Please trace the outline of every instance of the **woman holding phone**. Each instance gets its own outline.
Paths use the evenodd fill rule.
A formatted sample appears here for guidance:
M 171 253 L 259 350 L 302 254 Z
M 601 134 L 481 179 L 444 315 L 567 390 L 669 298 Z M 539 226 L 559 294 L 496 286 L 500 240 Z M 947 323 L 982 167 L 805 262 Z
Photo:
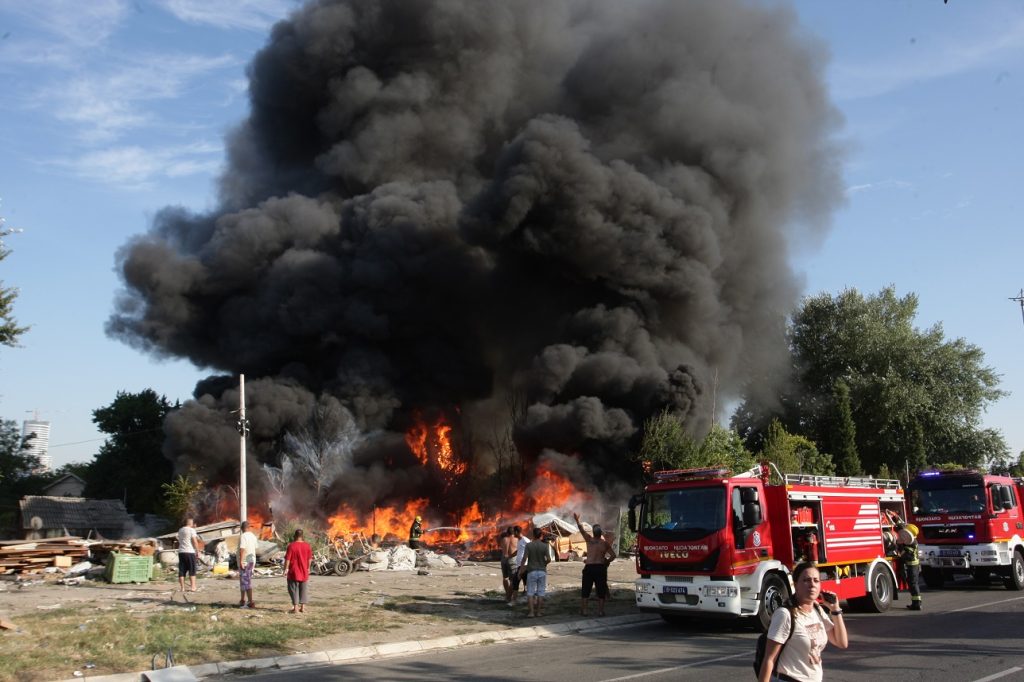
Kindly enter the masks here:
M 837 594 L 822 590 L 819 570 L 812 563 L 801 563 L 794 568 L 793 577 L 795 592 L 788 606 L 775 610 L 768 632 L 764 658 L 758 678 L 760 682 L 769 682 L 773 677 L 790 682 L 820 682 L 824 676 L 821 655 L 828 642 L 844 650 L 848 645 L 848 636 Z

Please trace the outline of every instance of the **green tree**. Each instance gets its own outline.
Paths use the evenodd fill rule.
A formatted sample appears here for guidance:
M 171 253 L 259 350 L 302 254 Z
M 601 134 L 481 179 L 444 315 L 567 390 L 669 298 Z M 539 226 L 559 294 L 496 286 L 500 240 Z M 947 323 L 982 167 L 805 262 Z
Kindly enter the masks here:
M 750 470 L 755 464 L 754 457 L 745 446 L 741 437 L 736 431 L 720 426 L 716 422 L 701 443 L 699 448 L 701 463 L 693 466 L 713 466 L 721 464 L 727 467 L 733 472 L 738 473 Z
M 201 480 L 193 481 L 190 476 L 178 475 L 172 482 L 162 484 L 161 488 L 164 492 L 164 508 L 173 520 L 181 522 L 191 514 L 195 513 L 195 504 L 199 495 L 205 487 Z
M 704 438 L 699 441 L 686 432 L 683 422 L 667 410 L 646 420 L 640 451 L 636 457 L 652 470 L 724 466 L 735 472 L 747 471 L 754 465 L 754 458 L 744 445 L 738 433 L 715 424 Z
M 26 448 L 26 439 L 22 438 L 16 422 L 12 420 L 1 420 L 0 425 L 0 528 L 12 529 L 17 527 L 19 514 L 18 500 L 25 494 L 37 494 L 45 483 L 44 479 L 35 473 L 41 464 L 36 456 L 30 455 Z
M 820 452 L 813 442 L 802 436 L 788 433 L 778 419 L 772 421 L 768 428 L 768 432 L 765 438 L 761 458 L 774 463 L 781 473 L 800 473 L 824 475 L 834 475 L 835 468 L 829 455 Z
M 644 424 L 644 431 L 640 447 L 636 457 L 646 469 L 652 471 L 699 466 L 688 464 L 699 457 L 699 447 L 695 440 L 686 431 L 682 421 L 667 409 L 647 419 Z
M 840 380 L 834 385 L 835 420 L 831 450 L 838 474 L 842 476 L 856 476 L 862 474 L 862 468 L 856 445 L 856 428 L 853 418 L 850 402 L 849 389 L 844 381 Z
M 16 346 L 19 338 L 28 328 L 18 326 L 13 317 L 13 305 L 18 293 L 16 289 L 4 287 L 0 280 L 0 345 L 11 347 Z M 0 263 L 11 253 L 3 244 L 3 238 L 9 235 L 13 231 L 3 228 L 4 218 L 0 216 Z
M 792 376 L 775 378 L 782 391 L 776 404 L 764 405 L 751 397 L 743 401 L 732 422 L 749 445 L 762 441 L 772 418 L 779 418 L 787 428 L 816 442 L 827 443 L 833 408 L 833 388 L 840 379 L 848 386 L 852 413 L 856 428 L 856 445 L 864 470 L 878 473 L 884 464 L 889 470 L 902 470 L 911 457 L 917 457 L 918 425 L 923 433 L 926 464 L 952 459 L 964 467 L 1006 460 L 1008 449 L 1000 433 L 980 427 L 981 414 L 989 403 L 1003 396 L 996 373 L 984 364 L 984 352 L 962 339 L 946 340 L 940 324 L 924 330 L 913 327 L 919 301 L 913 293 L 899 298 L 891 286 L 874 295 L 865 296 L 852 288 L 836 296 L 823 294 L 806 299 L 794 315 L 789 330 Z
M 158 512 L 162 508 L 163 492 L 162 485 L 171 481 L 173 473 L 172 463 L 162 454 L 164 417 L 173 409 L 164 396 L 158 396 L 151 388 L 138 393 L 119 392 L 110 406 L 94 410 L 93 421 L 108 437 L 86 472 L 85 496 L 93 498 L 106 499 L 125 499 L 127 508 L 134 512 Z

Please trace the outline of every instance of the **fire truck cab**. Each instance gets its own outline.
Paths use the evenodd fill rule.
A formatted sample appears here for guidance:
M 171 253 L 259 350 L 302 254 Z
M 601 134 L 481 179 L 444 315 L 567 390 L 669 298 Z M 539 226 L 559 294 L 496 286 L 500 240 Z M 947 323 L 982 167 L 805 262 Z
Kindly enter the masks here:
M 670 622 L 694 616 L 752 617 L 766 630 L 774 612 L 794 592 L 789 570 L 799 561 L 816 561 L 824 587 L 852 603 L 877 612 L 885 611 L 898 596 L 894 566 L 895 536 L 884 511 L 904 512 L 904 496 L 898 480 L 778 474 L 782 484 L 769 484 L 769 464 L 764 464 L 753 471 L 735 477 L 718 468 L 657 472 L 652 483 L 630 501 L 629 525 L 637 534 L 636 568 L 639 576 L 635 586 L 637 608 L 657 613 Z
M 968 470 L 922 472 L 909 484 L 910 519 L 919 529 L 918 543 L 923 578 L 929 587 L 938 588 L 956 573 L 970 573 L 979 584 L 988 584 L 993 573 L 1000 576 L 1008 590 L 1024 590 L 1024 511 L 1021 504 L 1024 491 L 1020 480 Z

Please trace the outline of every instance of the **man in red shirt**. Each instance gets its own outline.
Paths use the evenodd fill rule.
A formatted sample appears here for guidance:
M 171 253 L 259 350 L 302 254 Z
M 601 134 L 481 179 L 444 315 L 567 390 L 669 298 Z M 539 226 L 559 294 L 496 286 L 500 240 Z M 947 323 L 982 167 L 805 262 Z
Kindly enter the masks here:
M 287 587 L 292 603 L 292 607 L 289 613 L 304 612 L 304 606 L 307 600 L 307 586 L 310 573 L 310 566 L 312 558 L 312 551 L 310 545 L 303 540 L 303 529 L 296 529 L 293 540 L 289 545 L 286 551 L 284 570 L 287 581 Z

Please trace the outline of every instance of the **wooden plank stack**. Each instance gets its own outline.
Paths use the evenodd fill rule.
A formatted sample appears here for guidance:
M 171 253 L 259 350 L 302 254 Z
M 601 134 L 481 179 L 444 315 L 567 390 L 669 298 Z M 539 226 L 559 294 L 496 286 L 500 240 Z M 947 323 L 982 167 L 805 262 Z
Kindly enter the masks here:
M 88 559 L 91 545 L 96 543 L 80 537 L 67 536 L 63 537 L 24 541 L 0 541 L 0 574 L 28 574 L 41 573 L 46 567 L 53 566 L 66 567 Z

